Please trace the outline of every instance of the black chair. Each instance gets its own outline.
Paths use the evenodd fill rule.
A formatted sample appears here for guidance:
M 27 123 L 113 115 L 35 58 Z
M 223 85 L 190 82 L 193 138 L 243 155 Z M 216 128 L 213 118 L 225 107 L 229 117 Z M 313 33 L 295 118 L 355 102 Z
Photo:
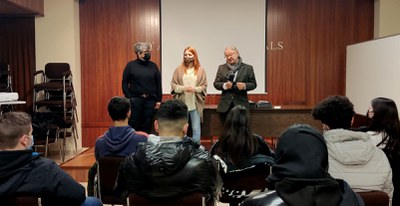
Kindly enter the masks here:
M 236 206 L 249 196 L 252 192 L 257 191 L 257 192 L 264 191 L 267 187 L 267 183 L 266 179 L 270 174 L 271 167 L 271 163 L 265 162 L 242 169 L 234 170 L 223 173 L 221 175 L 223 182 L 222 194 L 219 200 L 220 202 L 227 203 L 231 206 Z
M 130 193 L 127 199 L 127 206 L 133 206 L 137 205 L 144 206 L 184 206 L 211 206 L 215 205 L 215 201 L 205 202 L 205 198 L 202 194 L 198 192 L 194 192 L 189 194 L 177 197 L 164 198 L 158 199 L 154 199 L 146 198 L 136 194 Z
M 122 157 L 106 156 L 108 157 L 103 157 L 98 160 L 97 171 L 97 181 L 95 181 L 95 186 L 94 190 L 95 192 L 95 196 L 101 200 L 103 204 L 120 204 L 125 205 L 127 201 L 120 197 L 115 195 L 113 191 L 117 176 L 119 167 L 121 163 L 126 157 Z

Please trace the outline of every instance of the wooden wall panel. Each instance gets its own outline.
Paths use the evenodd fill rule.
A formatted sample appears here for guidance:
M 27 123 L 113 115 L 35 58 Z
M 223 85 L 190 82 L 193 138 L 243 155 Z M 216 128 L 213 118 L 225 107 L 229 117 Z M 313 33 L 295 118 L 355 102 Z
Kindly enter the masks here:
M 110 98 L 117 95 L 123 95 L 121 84 L 123 71 L 127 62 L 137 58 L 133 51 L 133 44 L 138 41 L 149 41 L 158 47 L 160 38 L 159 13 L 159 0 L 134 1 L 130 0 L 80 0 L 80 7 L 81 54 L 82 94 L 82 126 L 83 146 L 93 145 L 96 137 L 104 132 L 96 129 L 96 127 L 107 128 L 110 124 L 110 119 L 107 112 L 107 105 Z M 159 66 L 159 50 L 152 53 L 153 59 Z
M 266 59 L 266 74 L 268 94 L 249 95 L 249 99 L 255 101 L 264 99 L 271 101 L 275 105 L 298 105 L 311 107 L 315 104 L 329 95 L 345 93 L 345 51 L 347 45 L 371 39 L 373 38 L 373 18 L 374 0 L 268 0 L 266 41 L 268 48 Z M 136 58 L 132 50 L 132 45 L 137 41 L 148 41 L 153 43 L 152 60 L 160 66 L 160 0 L 80 0 L 81 39 L 82 85 L 82 118 L 83 146 L 93 146 L 96 137 L 104 132 L 110 124 L 106 107 L 109 99 L 113 96 L 122 94 L 121 83 L 123 70 L 127 62 Z M 220 95 L 209 95 L 206 99 L 206 104 L 217 104 Z M 168 94 L 164 94 L 164 100 L 172 97 Z M 209 77 L 211 87 L 214 77 Z
M 267 84 L 268 98 L 273 104 L 282 105 L 306 105 L 309 93 L 309 76 L 307 75 L 309 62 L 308 53 L 310 45 L 310 33 L 306 30 L 307 20 L 307 7 L 303 0 L 297 1 L 281 1 L 273 0 L 268 2 L 267 19 L 267 42 L 274 42 L 272 43 L 282 42 L 283 46 L 281 50 L 275 50 L 269 49 L 267 52 Z
M 345 88 L 345 53 L 347 45 L 371 39 L 373 38 L 373 0 L 336 0 L 302 0 L 290 1 L 268 0 L 267 33 L 267 42 L 283 42 L 283 50 L 269 50 L 267 56 L 267 78 L 268 98 L 273 104 L 285 105 L 302 104 L 308 106 L 312 106 L 329 95 L 344 94 Z
M 151 54 L 152 55 L 151 60 L 157 64 L 160 69 L 161 67 L 160 41 L 161 39 L 160 16 L 160 5 L 159 0 L 151 0 L 141 1 L 135 0 L 130 2 L 130 9 L 131 13 L 130 17 L 131 23 L 131 43 L 132 41 L 131 49 L 135 42 L 144 41 L 152 43 L 153 48 Z M 132 52 L 132 59 L 136 58 Z

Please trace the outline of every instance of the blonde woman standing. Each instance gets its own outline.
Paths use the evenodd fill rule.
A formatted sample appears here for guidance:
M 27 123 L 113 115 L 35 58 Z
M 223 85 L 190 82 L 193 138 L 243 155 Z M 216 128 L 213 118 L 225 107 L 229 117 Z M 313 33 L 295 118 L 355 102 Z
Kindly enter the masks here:
M 183 60 L 182 64 L 175 69 L 172 79 L 171 84 L 171 93 L 175 99 L 179 99 L 183 101 L 188 107 L 188 113 L 191 123 L 192 133 L 192 137 L 196 142 L 200 143 L 201 131 L 200 123 L 201 124 L 205 100 L 207 85 L 207 80 L 205 70 L 201 66 L 198 57 L 197 52 L 195 48 L 188 46 L 190 47 L 185 48 L 183 54 Z

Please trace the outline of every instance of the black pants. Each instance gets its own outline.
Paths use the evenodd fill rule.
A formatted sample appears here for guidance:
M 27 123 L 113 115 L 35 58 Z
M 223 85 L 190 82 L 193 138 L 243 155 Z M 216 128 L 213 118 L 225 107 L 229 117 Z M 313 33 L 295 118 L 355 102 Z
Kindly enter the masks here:
M 137 131 L 143 131 L 147 133 L 151 133 L 152 129 L 153 121 L 155 110 L 156 100 L 152 97 L 142 98 L 144 97 L 132 97 L 131 99 L 130 97 L 131 109 L 131 117 L 129 121 L 129 125 Z

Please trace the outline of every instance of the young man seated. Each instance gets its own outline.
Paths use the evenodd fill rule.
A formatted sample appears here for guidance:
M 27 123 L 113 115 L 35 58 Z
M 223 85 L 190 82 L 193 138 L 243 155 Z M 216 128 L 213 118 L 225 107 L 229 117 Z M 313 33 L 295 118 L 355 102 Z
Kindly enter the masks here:
M 136 132 L 135 129 L 129 126 L 128 122 L 131 115 L 131 106 L 129 100 L 126 98 L 117 96 L 111 99 L 108 105 L 108 112 L 113 122 L 113 126 L 101 136 L 97 140 L 95 146 L 95 153 L 96 159 L 106 156 L 127 156 L 134 152 L 136 152 L 139 142 L 146 142 L 147 140 L 146 133 L 142 132 Z
M 156 144 L 148 142 L 139 145 L 137 152 L 127 157 L 121 165 L 117 182 L 116 192 L 124 197 L 131 193 L 154 199 L 160 199 L 170 197 L 178 197 L 193 192 L 200 192 L 205 196 L 207 200 L 212 201 L 216 198 L 221 186 L 221 182 L 215 160 L 209 156 L 208 152 L 200 148 L 198 144 L 194 142 L 189 138 L 185 138 L 188 125 L 188 108 L 181 100 L 169 100 L 161 104 L 158 111 L 154 125 L 160 136 L 160 141 Z
M 73 179 L 66 173 L 53 161 L 38 156 L 31 148 L 33 142 L 31 118 L 27 113 L 19 112 L 4 113 L 0 117 L 0 199 L 8 196 L 29 195 L 41 197 L 42 205 L 102 205 L 98 199 L 91 197 L 85 198 L 85 188 Z
M 327 145 L 329 157 L 329 172 L 333 177 L 346 180 L 354 191 L 359 192 L 376 190 L 385 192 L 392 196 L 393 187 L 392 182 L 392 171 L 388 160 L 384 152 L 373 144 L 369 134 L 362 132 L 348 130 L 351 126 L 354 114 L 355 114 L 353 105 L 347 97 L 343 96 L 331 96 L 319 103 L 313 110 L 313 117 L 322 122 L 324 131 L 323 135 Z
M 136 151 L 140 142 L 147 142 L 147 133 L 141 132 L 136 132 L 128 123 L 129 119 L 131 115 L 131 105 L 129 99 L 122 97 L 116 96 L 111 99 L 108 105 L 108 112 L 113 122 L 113 126 L 112 126 L 102 135 L 98 138 L 95 144 L 95 156 L 98 161 L 101 157 L 110 156 L 118 156 L 125 157 Z M 97 164 L 96 162 L 89 171 L 88 190 L 88 195 L 93 197 L 94 193 L 93 187 L 95 176 L 97 169 Z

